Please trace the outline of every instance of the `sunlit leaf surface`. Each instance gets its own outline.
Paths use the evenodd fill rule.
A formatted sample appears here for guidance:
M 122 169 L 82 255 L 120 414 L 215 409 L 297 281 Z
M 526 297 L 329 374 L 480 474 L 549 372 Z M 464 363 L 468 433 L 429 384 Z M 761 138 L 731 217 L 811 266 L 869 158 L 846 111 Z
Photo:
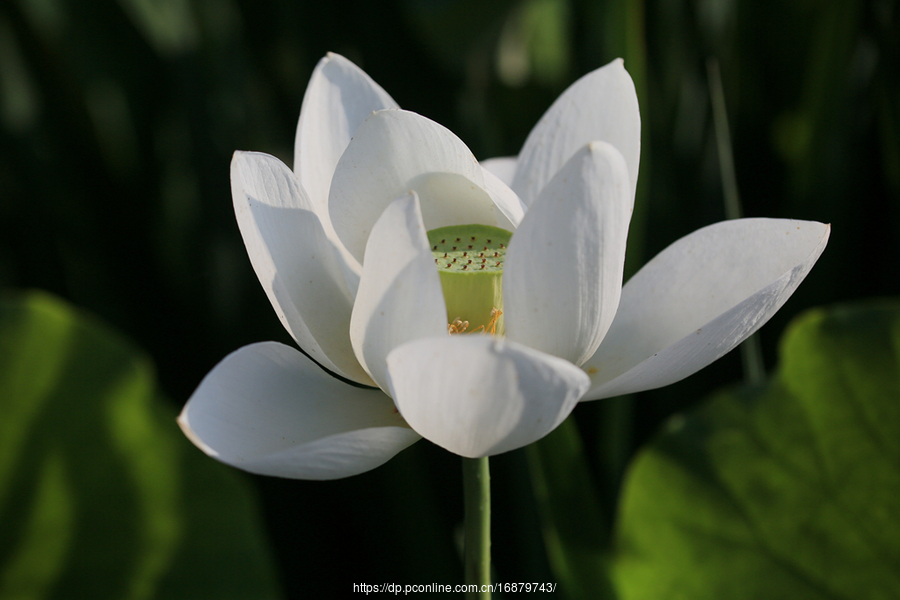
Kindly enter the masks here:
M 667 431 L 637 457 L 625 484 L 618 531 L 617 581 L 623 599 L 689 598 L 734 599 L 769 598 L 813 599 L 900 598 L 900 306 L 893 302 L 862 307 L 811 311 L 792 325 L 781 344 L 781 367 L 765 388 L 722 392 L 695 413 L 671 421 Z

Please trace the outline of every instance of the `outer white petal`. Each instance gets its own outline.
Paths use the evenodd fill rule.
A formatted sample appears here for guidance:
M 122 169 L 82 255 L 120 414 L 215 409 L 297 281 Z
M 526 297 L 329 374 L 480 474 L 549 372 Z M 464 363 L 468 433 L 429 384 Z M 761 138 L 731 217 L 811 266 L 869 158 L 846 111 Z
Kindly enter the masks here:
M 387 93 L 364 72 L 347 59 L 337 54 L 329 53 L 316 66 L 304 96 L 295 139 L 294 171 L 316 206 L 317 213 L 321 215 L 327 214 L 327 202 L 331 179 L 337 162 L 357 128 L 371 112 L 386 108 L 397 108 L 397 104 Z
M 351 476 L 377 467 L 420 438 L 407 426 L 388 397 L 378 390 L 356 388 L 331 377 L 293 348 L 272 341 L 244 347 L 229 355 L 206 376 L 183 409 L 177 421 L 187 437 L 207 454 L 225 463 L 253 473 L 300 479 L 332 479 Z
M 506 335 L 510 339 L 580 365 L 594 353 L 613 321 L 621 294 L 626 240 L 633 202 L 625 160 L 616 148 L 606 142 L 593 142 L 577 152 L 545 187 L 528 211 L 510 243 L 503 278 L 504 314 Z
M 631 180 L 632 196 L 636 187 L 640 154 L 640 114 L 634 85 L 620 58 L 584 76 L 573 84 L 561 95 L 541 118 L 529 135 L 519 155 L 516 173 L 511 186 L 528 206 L 537 198 L 541 190 L 573 154 L 587 143 L 594 141 L 606 141 L 616 147 L 625 158 Z
M 504 181 L 482 165 L 485 188 L 492 199 L 497 210 L 497 226 L 513 232 L 518 227 L 524 216 L 526 209 L 525 205 Z
M 396 348 L 388 356 L 391 392 L 402 415 L 418 433 L 447 450 L 466 457 L 477 457 L 498 454 L 524 446 L 541 438 L 558 426 L 568 415 L 589 385 L 589 379 L 581 370 L 566 361 L 502 339 L 484 335 L 471 335 L 420 339 Z
M 493 200 L 484 188 L 482 169 L 468 148 L 449 130 L 417 114 L 399 110 L 383 110 L 370 115 L 359 128 L 337 165 L 329 197 L 329 211 L 336 232 L 349 251 L 361 262 L 367 240 L 374 224 L 389 203 L 412 190 L 418 194 L 427 230 L 448 225 L 479 223 L 497 226 L 498 219 Z
M 366 261 L 350 323 L 350 336 L 357 358 L 373 379 L 384 390 L 388 390 L 385 357 L 395 346 L 420 337 L 447 335 L 446 310 L 440 280 L 429 245 L 415 192 L 392 203 L 375 224 L 366 249 Z
M 517 157 L 496 157 L 481 161 L 482 167 L 496 176 L 508 186 L 511 186 L 515 175 L 517 164 Z
M 830 232 L 830 226 L 815 222 L 771 219 L 743 219 L 718 223 L 699 230 L 675 242 L 645 265 L 624 287 L 618 314 L 597 352 L 584 366 L 591 376 L 593 386 L 584 399 L 599 399 L 664 386 L 678 381 L 699 370 L 728 352 L 765 323 L 785 302 L 805 277 L 825 248 Z
M 304 191 L 288 168 L 275 158 L 264 154 L 236 152 L 231 163 L 231 177 L 234 206 L 239 227 L 253 267 L 279 318 L 303 350 L 325 367 L 356 382 L 371 385 L 371 381 L 355 358 L 348 333 L 354 292 L 348 283 L 358 265 L 349 265 L 344 259 L 345 255 L 332 243 Z

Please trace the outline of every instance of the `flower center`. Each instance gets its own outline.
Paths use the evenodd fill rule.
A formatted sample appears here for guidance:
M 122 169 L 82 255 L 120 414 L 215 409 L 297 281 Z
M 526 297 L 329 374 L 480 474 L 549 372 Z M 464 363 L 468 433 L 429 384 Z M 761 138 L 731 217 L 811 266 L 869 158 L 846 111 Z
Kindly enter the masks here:
M 502 273 L 507 248 L 512 234 L 504 229 L 486 225 L 473 224 L 442 227 L 428 232 L 429 241 L 440 277 L 447 310 L 448 330 L 451 334 L 457 333 L 483 331 L 501 336 L 504 332 L 502 313 Z

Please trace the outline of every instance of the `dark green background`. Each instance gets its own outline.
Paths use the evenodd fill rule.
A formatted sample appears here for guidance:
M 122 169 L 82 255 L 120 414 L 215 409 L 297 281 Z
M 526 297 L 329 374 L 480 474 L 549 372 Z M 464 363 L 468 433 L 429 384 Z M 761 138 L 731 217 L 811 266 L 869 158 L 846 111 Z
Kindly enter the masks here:
M 775 344 L 789 319 L 806 307 L 900 293 L 900 27 L 896 0 L 648 0 L 644 2 L 569 0 L 419 0 L 347 3 L 232 0 L 4 0 L 0 13 L 0 289 L 46 289 L 112 324 L 153 357 L 162 392 L 179 407 L 214 363 L 239 346 L 261 340 L 291 341 L 276 318 L 250 266 L 234 219 L 227 173 L 234 149 L 265 151 L 291 164 L 295 124 L 312 67 L 328 51 L 340 52 L 361 66 L 405 108 L 421 113 L 456 131 L 479 158 L 516 154 L 531 127 L 558 94 L 577 77 L 621 55 L 637 83 L 644 132 L 637 207 L 627 265 L 631 272 L 677 237 L 725 217 L 706 77 L 707 57 L 720 61 L 744 214 L 832 222 L 830 246 L 794 297 L 761 333 L 767 365 L 775 364 Z M 357 582 L 461 582 L 454 535 L 462 516 L 459 460 L 423 441 L 377 471 L 344 481 L 316 483 L 246 476 L 257 490 L 287 597 L 324 596 Z M 684 382 L 634 398 L 580 406 L 575 414 L 591 473 L 610 512 L 625 459 L 672 414 L 742 375 L 736 352 Z M 494 559 L 498 581 L 551 580 L 524 452 L 494 458 Z M 517 74 L 498 67 L 498 56 L 521 58 L 530 68 Z

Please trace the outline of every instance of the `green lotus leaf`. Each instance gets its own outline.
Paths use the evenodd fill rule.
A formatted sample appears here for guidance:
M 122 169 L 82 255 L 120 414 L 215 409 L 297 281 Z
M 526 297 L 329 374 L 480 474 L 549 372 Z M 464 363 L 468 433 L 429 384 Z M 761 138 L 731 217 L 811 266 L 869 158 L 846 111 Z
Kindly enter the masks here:
M 174 410 L 159 398 L 152 364 L 140 351 L 108 327 L 44 293 L 0 295 L 0 598 L 50 598 L 133 599 L 156 598 L 276 598 L 280 596 L 253 496 L 242 479 L 194 449 L 176 427 Z
M 757 388 L 737 388 L 717 394 L 694 413 L 672 419 L 666 431 L 637 457 L 627 478 L 621 500 L 616 543 L 615 581 L 622 599 L 868 599 L 900 597 L 900 305 L 895 301 L 811 312 L 796 320 L 782 339 L 780 367 L 767 385 Z

